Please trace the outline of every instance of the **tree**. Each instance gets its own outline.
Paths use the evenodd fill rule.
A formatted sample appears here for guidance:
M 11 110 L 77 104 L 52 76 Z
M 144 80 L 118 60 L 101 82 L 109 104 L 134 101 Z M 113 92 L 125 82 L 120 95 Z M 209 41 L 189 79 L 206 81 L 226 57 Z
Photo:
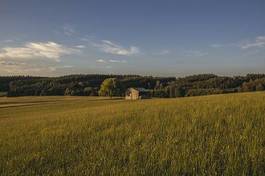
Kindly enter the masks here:
M 84 95 L 87 96 L 91 96 L 93 93 L 93 88 L 91 87 L 85 87 L 83 91 L 84 91 Z
M 111 96 L 115 95 L 116 90 L 117 86 L 116 87 L 117 82 L 116 78 L 107 78 L 109 79 L 105 79 L 102 83 L 100 87 L 100 89 L 98 93 L 101 96 L 108 96 L 113 97 Z
M 64 94 L 65 95 L 71 95 L 71 90 L 68 88 L 66 88 Z
M 178 97 L 184 97 L 185 95 L 185 89 L 182 87 L 177 87 L 175 91 L 175 96 Z
M 256 87 L 256 91 L 261 91 L 265 90 L 265 88 L 260 82 Z
M 17 96 L 17 86 L 15 82 L 11 81 L 9 84 L 9 87 L 8 96 Z

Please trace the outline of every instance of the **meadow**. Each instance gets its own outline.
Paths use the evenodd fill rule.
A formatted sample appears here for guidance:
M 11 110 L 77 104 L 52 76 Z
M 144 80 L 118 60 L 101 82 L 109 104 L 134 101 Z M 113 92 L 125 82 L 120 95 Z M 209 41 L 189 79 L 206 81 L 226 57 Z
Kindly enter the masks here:
M 126 101 L 122 99 L 113 99 L 94 97 L 36 97 L 0 98 L 0 175 L 265 175 L 265 92 L 258 92 L 254 93 L 244 93 L 168 99 L 153 99 L 137 101 Z

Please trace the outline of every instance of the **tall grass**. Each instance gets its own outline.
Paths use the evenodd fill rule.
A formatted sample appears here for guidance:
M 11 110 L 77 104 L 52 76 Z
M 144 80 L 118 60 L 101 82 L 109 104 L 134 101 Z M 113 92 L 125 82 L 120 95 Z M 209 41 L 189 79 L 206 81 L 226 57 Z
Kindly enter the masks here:
M 138 101 L 108 100 L 80 97 L 39 97 L 4 99 L 0 99 L 0 175 L 265 175 L 265 93 L 259 92 L 255 93 L 236 94 L 172 99 L 158 99 Z M 1 103 L 6 105 L 1 108 Z

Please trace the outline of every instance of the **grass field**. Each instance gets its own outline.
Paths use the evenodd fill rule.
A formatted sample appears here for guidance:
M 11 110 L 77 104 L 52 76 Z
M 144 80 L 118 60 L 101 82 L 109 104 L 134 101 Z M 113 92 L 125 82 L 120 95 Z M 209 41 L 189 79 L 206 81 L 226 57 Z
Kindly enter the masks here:
M 0 97 L 2 97 L 7 96 L 7 92 L 0 92 Z
M 139 101 L 126 101 L 119 99 L 112 100 L 100 98 L 78 97 L 40 97 L 0 98 L 0 175 L 196 175 L 265 175 L 265 92 L 234 94 L 172 99 L 155 99 Z

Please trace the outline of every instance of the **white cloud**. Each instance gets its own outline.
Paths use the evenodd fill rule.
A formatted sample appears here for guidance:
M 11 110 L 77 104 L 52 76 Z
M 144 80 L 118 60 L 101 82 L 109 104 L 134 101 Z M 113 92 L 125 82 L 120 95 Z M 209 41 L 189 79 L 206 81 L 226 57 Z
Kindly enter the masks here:
M 64 65 L 62 66 L 50 66 L 48 67 L 49 71 L 54 72 L 58 70 L 59 69 L 69 69 L 74 67 L 70 65 Z
M 47 74 L 53 72 L 51 68 L 46 66 L 40 66 L 32 64 L 22 63 L 18 62 L 2 61 L 0 63 L 0 70 L 2 74 L 19 75 L 32 75 L 32 74 L 36 75 L 43 74 Z
M 102 59 L 98 59 L 97 61 L 96 59 L 96 62 L 101 63 L 106 63 L 106 61 Z
M 265 36 L 258 36 L 254 41 L 248 42 L 250 41 L 240 43 L 239 45 L 241 49 L 257 48 L 261 48 L 265 47 Z
M 256 40 L 261 41 L 265 41 L 265 36 L 260 36 L 256 37 Z
M 127 61 L 125 60 L 121 60 L 111 59 L 107 60 L 101 59 L 97 59 L 99 60 L 95 60 L 97 61 L 95 62 L 107 64 L 108 63 L 127 63 Z
M 184 54 L 185 56 L 194 57 L 200 57 L 208 55 L 208 54 L 209 53 L 198 50 L 186 50 L 185 52 L 184 50 Z
M 64 55 L 68 55 L 80 52 L 79 50 L 66 47 L 60 44 L 53 42 L 40 42 L 38 43 L 30 42 L 21 47 L 4 47 L 0 52 L 0 60 L 6 59 L 15 60 L 30 60 L 34 59 L 45 58 L 58 62 L 60 61 L 60 57 Z
M 94 44 L 94 46 L 99 48 L 102 51 L 106 53 L 117 55 L 129 56 L 131 55 L 138 54 L 140 52 L 139 48 L 134 46 L 130 46 L 129 48 L 124 48 L 124 47 L 114 43 L 108 40 L 102 40 L 100 44 Z
M 236 47 L 240 48 L 244 50 L 252 48 L 258 49 L 259 48 L 264 48 L 265 46 L 265 36 L 257 36 L 255 39 L 251 40 L 245 40 L 237 42 L 232 43 L 220 44 L 213 44 L 209 46 L 213 48 L 230 47 Z
M 118 60 L 110 59 L 109 62 L 114 63 L 127 63 L 127 61 L 125 60 Z
M 7 61 L 1 61 L 0 59 L 0 74 L 17 75 L 41 75 L 43 76 L 52 75 L 56 74 L 58 70 L 60 71 L 72 69 L 73 67 L 74 66 L 68 65 L 63 65 L 63 66 L 51 64 L 43 64 L 28 62 Z
M 74 47 L 81 49 L 83 49 L 87 47 L 84 45 L 78 45 Z
M 257 42 L 255 43 L 249 43 L 243 44 L 241 45 L 241 49 L 245 49 L 257 47 L 261 47 L 260 48 L 265 46 L 265 42 Z
M 0 65 L 5 66 L 19 66 L 26 65 L 26 63 L 24 62 L 8 61 L 6 61 L 2 60 L 2 62 L 0 59 Z

